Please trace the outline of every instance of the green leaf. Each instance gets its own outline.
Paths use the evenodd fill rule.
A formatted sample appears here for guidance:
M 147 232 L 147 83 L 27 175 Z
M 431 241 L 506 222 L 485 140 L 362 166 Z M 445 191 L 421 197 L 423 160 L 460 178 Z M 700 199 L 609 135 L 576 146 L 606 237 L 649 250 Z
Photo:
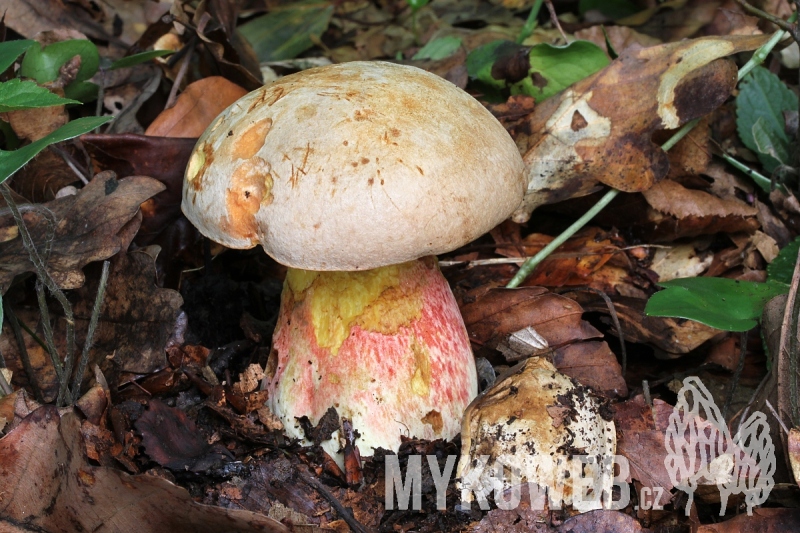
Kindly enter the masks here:
M 66 99 L 59 96 L 32 81 L 23 81 L 19 79 L 14 79 L 0 83 L 0 113 L 27 109 L 48 107 L 52 106 L 79 103 L 81 103 L 74 100 Z
M 91 82 L 85 81 L 80 82 L 74 82 L 65 87 L 65 96 L 83 102 L 89 102 L 98 98 L 99 90 L 99 86 Z
M 645 310 L 645 315 L 674 317 L 694 320 L 715 328 L 728 331 L 746 331 L 756 326 L 766 302 L 777 295 L 788 292 L 788 285 L 773 281 L 759 283 L 720 278 L 684 278 L 658 283 L 666 289 L 653 295 L 647 303 Z
M 284 8 L 279 8 L 268 14 L 254 19 L 239 27 L 239 31 L 251 44 L 258 58 L 262 62 L 290 59 L 295 57 L 312 46 L 313 42 L 312 38 L 318 39 L 327 28 L 335 8 L 328 2 L 321 2 L 317 0 L 307 0 L 303 2 L 295 2 Z
M 779 255 L 767 266 L 768 280 L 783 283 L 787 285 L 791 284 L 792 279 L 800 247 L 800 236 L 780 250 Z
M 460 38 L 452 36 L 448 36 L 431 40 L 412 57 L 412 60 L 440 60 L 448 57 L 452 55 L 458 50 L 462 43 Z
M 35 41 L 29 40 L 17 40 L 0 43 L 0 73 L 4 72 L 7 68 L 13 64 L 15 60 L 31 46 L 35 43 Z
M 429 3 L 429 0 L 407 0 L 408 5 L 411 7 L 412 11 L 416 11 L 423 7 Z
M 163 57 L 175 53 L 171 50 L 152 50 L 128 56 L 113 62 L 108 69 L 113 70 L 123 68 L 127 68 L 138 65 L 159 57 Z
M 594 10 L 599 11 L 603 14 L 612 19 L 618 19 L 627 17 L 636 13 L 641 10 L 637 5 L 627 0 L 580 0 L 579 5 L 579 11 L 580 15 L 584 15 L 588 11 Z
M 754 136 L 754 126 L 760 121 L 760 125 L 756 128 L 755 132 L 762 135 L 761 140 L 763 144 L 765 138 L 771 139 L 777 154 L 788 153 L 790 139 L 785 130 L 783 111 L 790 110 L 798 110 L 797 97 L 781 82 L 779 78 L 762 67 L 757 67 L 740 83 L 740 91 L 736 99 L 737 113 L 737 129 L 742 142 L 751 150 L 757 153 L 762 164 L 767 172 L 772 172 L 780 165 L 780 161 L 768 153 L 762 152 Z M 762 149 L 767 147 L 762 144 Z
M 59 75 L 59 69 L 68 61 L 78 54 L 81 58 L 81 65 L 73 83 L 79 83 L 92 77 L 98 70 L 100 58 L 96 46 L 88 40 L 68 40 L 51 44 L 42 49 L 38 43 L 30 47 L 21 64 L 20 72 L 21 76 L 35 79 L 39 84 L 54 81 Z
M 787 164 L 789 160 L 789 156 L 787 152 L 787 146 L 782 139 L 777 138 L 774 133 L 765 126 L 765 122 L 763 117 L 759 117 L 753 125 L 752 130 L 753 139 L 756 144 L 758 153 L 767 154 L 771 156 L 782 164 Z
M 0 183 L 2 183 L 34 157 L 47 146 L 73 138 L 88 132 L 111 120 L 114 117 L 107 116 L 103 117 L 88 117 L 80 118 L 70 122 L 43 138 L 14 151 L 8 151 L 0 150 Z
M 516 53 L 520 50 L 521 46 L 513 42 L 505 40 L 496 40 L 481 46 L 475 49 L 468 54 L 466 62 L 467 71 L 469 76 L 491 87 L 502 89 L 506 87 L 506 81 L 503 79 L 497 79 L 492 76 L 492 69 L 495 63 L 499 60 L 510 56 Z
M 583 79 L 607 66 L 610 61 L 605 52 L 598 46 L 588 41 L 575 41 L 565 46 L 557 47 L 545 43 L 534 46 L 530 52 L 530 57 L 531 68 L 528 76 L 511 86 L 512 94 L 526 94 L 534 97 L 537 102 L 545 99 L 561 91 L 574 83 Z

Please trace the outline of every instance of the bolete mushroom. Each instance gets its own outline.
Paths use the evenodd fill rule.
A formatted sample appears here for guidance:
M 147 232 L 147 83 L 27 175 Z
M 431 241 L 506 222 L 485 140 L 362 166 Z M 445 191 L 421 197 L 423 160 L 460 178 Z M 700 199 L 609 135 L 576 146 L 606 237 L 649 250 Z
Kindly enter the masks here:
M 520 203 L 525 189 L 522 159 L 514 142 L 502 126 L 479 102 L 447 81 L 417 68 L 381 62 L 352 62 L 307 70 L 278 80 L 241 98 L 221 114 L 199 140 L 186 171 L 182 208 L 189 220 L 207 237 L 231 248 L 250 248 L 259 244 L 278 262 L 288 267 L 268 370 L 269 405 L 291 437 L 305 438 L 298 419 L 305 416 L 315 425 L 331 406 L 358 431 L 361 455 L 372 455 L 374 447 L 398 450 L 402 436 L 450 439 L 459 432 L 462 412 L 477 393 L 476 372 L 467 334 L 455 301 L 433 255 L 451 251 L 477 238 L 508 217 Z M 333 438 L 325 449 L 336 453 L 339 443 Z

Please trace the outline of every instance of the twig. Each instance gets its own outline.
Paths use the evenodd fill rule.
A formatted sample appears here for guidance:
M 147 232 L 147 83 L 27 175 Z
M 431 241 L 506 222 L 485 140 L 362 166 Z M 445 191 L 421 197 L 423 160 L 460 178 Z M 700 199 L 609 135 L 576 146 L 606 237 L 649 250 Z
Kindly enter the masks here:
M 765 402 L 765 403 L 769 409 L 784 432 L 788 435 L 791 433 L 775 409 L 771 404 L 768 399 Z
M 7 301 L 5 299 L 3 303 L 5 317 L 7 317 L 17 343 L 22 364 L 32 390 L 37 401 L 41 403 L 45 401 L 41 390 L 36 380 L 36 376 L 34 372 L 26 346 L 22 331 L 16 316 Z
M 552 0 L 545 0 L 545 3 L 548 9 L 550 15 L 551 21 L 556 27 L 567 45 L 570 42 L 567 36 L 563 30 L 558 19 L 555 9 L 553 5 Z
M 748 332 L 744 331 L 740 333 L 740 352 L 738 364 L 732 377 L 731 385 L 724 405 L 722 411 L 723 420 L 727 417 L 727 413 L 733 400 L 736 389 L 743 370 L 747 348 L 747 342 Z
M 57 405 L 63 405 L 63 401 L 67 392 L 68 378 L 71 374 L 73 364 L 75 344 L 74 317 L 72 307 L 64 294 L 49 274 L 36 248 L 35 244 L 21 215 L 18 207 L 12 196 L 11 191 L 6 183 L 1 183 L 0 188 L 0 193 L 6 202 L 18 227 L 23 246 L 28 253 L 29 258 L 35 269 L 38 277 L 62 306 L 66 321 L 66 336 L 67 340 L 66 355 L 64 363 L 64 379 L 61 381 L 57 401 Z
M 84 344 L 81 357 L 73 379 L 73 383 L 69 403 L 74 403 L 80 396 L 80 388 L 83 376 L 88 362 L 89 354 L 93 341 L 99 319 L 100 311 L 102 307 L 108 279 L 110 262 L 104 261 L 95 301 L 93 307 L 87 334 Z
M 45 349 L 50 355 L 59 384 L 63 378 L 63 368 L 57 352 L 54 340 L 48 307 L 45 296 L 44 285 L 37 279 L 35 286 L 40 311 L 42 328 L 44 333 L 45 341 Z
M 370 530 L 358 522 L 353 516 L 323 484 L 298 467 L 297 471 L 302 481 L 320 493 L 333 507 L 339 515 L 347 524 L 351 529 L 357 533 L 369 533 Z
M 786 21 L 769 13 L 755 7 L 744 0 L 735 0 L 743 9 L 751 14 L 768 21 L 774 24 L 785 31 L 791 33 L 793 32 L 794 26 Z
M 89 181 L 86 176 L 86 173 L 79 168 L 77 163 L 74 159 L 70 154 L 59 147 L 55 145 L 50 145 L 49 148 L 51 150 L 62 158 L 77 177 L 86 185 L 90 182 Z
M 800 250 L 796 261 L 789 292 L 787 298 L 786 305 L 781 325 L 778 353 L 774 359 L 777 363 L 776 368 L 779 380 L 781 379 L 780 373 L 782 365 L 781 361 L 788 359 L 789 363 L 789 389 L 790 404 L 787 409 L 793 425 L 797 425 L 796 412 L 798 408 L 797 387 L 797 353 L 792 351 L 792 341 L 790 337 L 797 338 L 797 319 L 795 315 L 798 301 L 798 285 L 800 285 Z M 784 406 L 779 403 L 779 409 L 784 412 Z
M 189 47 L 188 51 L 181 65 L 171 88 L 168 99 L 165 105 L 165 110 L 174 106 L 177 98 L 177 93 L 180 87 L 180 85 L 187 71 L 193 55 L 194 47 L 194 40 L 186 46 Z
M 0 391 L 2 394 L 0 396 L 12 394 L 13 390 L 9 383 L 7 381 L 3 373 L 0 371 Z M 1 369 L 6 367 L 0 367 Z

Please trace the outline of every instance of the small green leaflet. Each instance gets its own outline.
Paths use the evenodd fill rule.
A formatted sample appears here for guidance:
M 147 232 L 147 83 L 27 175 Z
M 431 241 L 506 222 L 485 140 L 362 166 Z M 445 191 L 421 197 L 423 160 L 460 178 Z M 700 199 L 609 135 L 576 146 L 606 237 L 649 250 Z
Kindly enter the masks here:
M 524 94 L 532 96 L 539 102 L 596 72 L 609 64 L 608 55 L 600 48 L 589 41 L 575 41 L 565 46 L 558 47 L 547 44 L 541 44 L 531 47 L 526 57 L 519 55 L 527 49 L 510 41 L 498 40 L 479 47 L 469 54 L 466 64 L 469 76 L 495 89 L 510 88 L 511 94 Z M 521 79 L 510 84 L 504 79 L 495 78 L 498 70 L 510 70 L 528 72 Z M 505 68 L 497 69 L 502 64 Z
M 460 48 L 462 41 L 459 37 L 448 36 L 431 40 L 412 57 L 412 60 L 440 60 L 448 57 L 454 54 Z
M 800 236 L 780 250 L 779 255 L 767 266 L 768 279 L 788 285 L 790 285 L 793 275 L 800 247 Z
M 538 102 L 556 94 L 574 83 L 583 79 L 607 66 L 610 61 L 605 52 L 594 43 L 577 40 L 567 45 L 557 47 L 545 43 L 534 46 L 531 50 L 529 58 L 531 66 L 529 76 L 511 86 L 511 94 L 526 94 L 534 97 Z
M 313 39 L 318 39 L 329 25 L 334 9 L 330 2 L 308 0 L 304 2 L 296 2 L 254 19 L 240 26 L 238 30 L 251 44 L 260 62 L 264 62 L 291 59 L 314 45 Z
M 14 63 L 15 60 L 31 46 L 33 45 L 35 41 L 29 40 L 17 40 L 0 43 L 0 73 L 4 72 L 10 66 Z
M 77 100 L 66 99 L 59 96 L 29 80 L 24 81 L 15 78 L 6 82 L 0 82 L 0 113 L 27 109 L 38 108 L 69 104 L 80 104 Z
M 20 72 L 21 76 L 35 79 L 39 83 L 51 82 L 58 78 L 61 67 L 75 56 L 80 56 L 81 60 L 80 67 L 74 81 L 65 87 L 65 96 L 78 100 L 87 101 L 96 98 L 99 90 L 98 86 L 88 81 L 98 70 L 100 61 L 98 50 L 92 41 L 77 39 L 53 43 L 43 48 L 37 43 L 29 48 L 21 64 Z
M 782 249 L 778 255 L 767 268 L 768 278 L 766 283 L 759 283 L 707 277 L 678 279 L 660 283 L 664 290 L 653 295 L 646 305 L 645 314 L 652 316 L 665 316 L 691 319 L 716 328 L 729 331 L 746 331 L 755 326 L 760 318 L 765 304 L 774 297 L 788 292 L 800 247 L 800 236 Z
M 646 304 L 645 315 L 682 318 L 694 320 L 715 328 L 728 331 L 748 331 L 757 325 L 766 302 L 778 295 L 788 292 L 788 285 L 774 281 L 760 283 L 741 281 L 724 278 L 712 278 L 684 278 L 658 283 L 666 289 L 653 295 Z
M 106 115 L 105 117 L 86 117 L 77 119 L 68 123 L 45 137 L 14 151 L 8 151 L 0 150 L 0 184 L 28 162 L 47 146 L 73 138 L 88 132 L 114 118 Z
M 757 67 L 740 83 L 740 91 L 736 99 L 737 115 L 737 129 L 742 142 L 750 149 L 756 152 L 767 173 L 773 172 L 781 163 L 780 157 L 787 157 L 790 140 L 785 131 L 784 111 L 798 109 L 798 101 L 796 96 L 781 82 L 779 78 L 762 67 Z
M 113 70 L 135 66 L 149 61 L 155 58 L 162 57 L 173 54 L 175 52 L 171 50 L 152 50 L 128 56 L 113 62 L 108 69 Z

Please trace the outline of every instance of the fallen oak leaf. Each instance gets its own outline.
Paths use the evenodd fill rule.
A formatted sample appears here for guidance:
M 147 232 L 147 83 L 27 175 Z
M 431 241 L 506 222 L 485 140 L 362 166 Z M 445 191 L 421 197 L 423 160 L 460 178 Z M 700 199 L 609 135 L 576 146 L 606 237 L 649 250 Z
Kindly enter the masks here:
M 707 114 L 725 101 L 736 84 L 736 66 L 722 57 L 761 46 L 768 36 L 731 36 L 726 37 L 708 37 L 623 52 L 611 65 L 537 106 L 528 123 L 529 137 L 517 139 L 527 150 L 524 157 L 528 179 L 528 191 L 523 203 L 513 216 L 516 222 L 525 222 L 536 207 L 593 192 L 598 189 L 598 182 L 626 192 L 642 192 L 667 175 L 669 167 L 666 153 L 650 139 L 658 129 L 674 129 L 689 121 Z
M 195 424 L 183 411 L 168 406 L 157 400 L 150 400 L 148 410 L 133 424 L 142 435 L 146 453 L 154 461 L 163 466 L 177 471 L 188 470 L 194 472 L 202 472 L 233 460 L 233 456 L 221 445 L 212 446 L 205 440 Z
M 142 209 L 144 217 L 136 243 L 143 246 L 149 244 L 159 233 L 179 216 L 184 172 L 197 139 L 156 137 L 134 134 L 85 134 L 80 137 L 95 164 L 105 170 L 111 170 L 121 175 L 147 175 L 165 184 L 165 189 L 162 193 L 146 202 Z
M 23 216 L 36 248 L 42 256 L 50 274 L 59 287 L 69 289 L 80 287 L 85 279 L 81 268 L 90 262 L 107 259 L 126 247 L 138 227 L 139 222 L 135 219 L 141 203 L 164 189 L 160 182 L 146 176 L 133 176 L 118 181 L 114 172 L 104 172 L 95 176 L 93 180 L 75 195 L 57 199 L 47 203 L 28 207 L 20 206 Z M 13 239 L 0 243 L 0 293 L 6 291 L 17 274 L 36 271 L 23 244 L 20 236 Z M 0 218 L 0 229 L 16 225 L 11 214 L 6 212 Z
M 84 456 L 78 416 L 70 410 L 61 416 L 55 407 L 50 405 L 39 408 L 24 419 L 19 426 L 0 440 L 0 476 L 4 480 L 3 497 L 0 503 L 0 529 L 7 525 L 24 524 L 28 528 L 44 531 L 70 530 L 89 531 L 172 531 L 176 533 L 229 531 L 242 532 L 258 531 L 274 533 L 289 532 L 288 527 L 259 513 L 237 510 L 229 510 L 195 503 L 187 491 L 164 479 L 149 475 L 129 475 L 117 469 L 90 465 Z

